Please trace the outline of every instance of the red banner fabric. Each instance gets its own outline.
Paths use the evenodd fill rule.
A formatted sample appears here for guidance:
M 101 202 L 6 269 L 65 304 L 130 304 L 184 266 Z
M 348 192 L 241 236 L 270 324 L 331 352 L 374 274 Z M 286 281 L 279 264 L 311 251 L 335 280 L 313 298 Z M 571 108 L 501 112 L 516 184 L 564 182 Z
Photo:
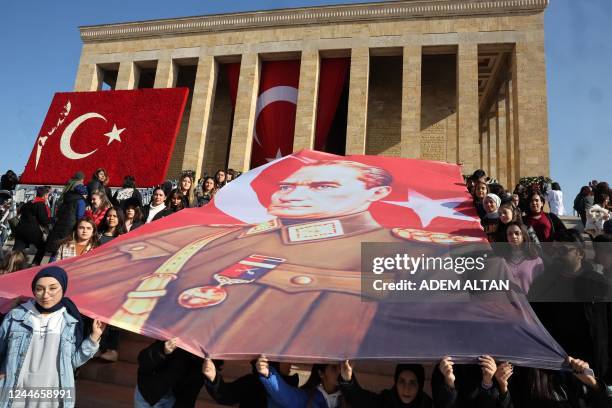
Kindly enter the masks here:
M 54 97 L 20 181 L 23 184 L 41 184 L 62 185 L 78 171 L 82 171 L 89 177 L 98 167 L 104 167 L 110 176 L 110 186 L 120 186 L 125 175 L 133 175 L 139 187 L 152 186 L 164 181 L 188 95 L 188 88 L 113 91 L 57 93 Z
M 442 253 L 450 241 L 468 247 L 486 239 L 457 165 L 408 159 L 366 156 L 337 156 L 315 151 L 300 151 L 251 170 L 221 189 L 206 207 L 183 210 L 127 233 L 85 255 L 58 262 L 70 278 L 68 293 L 83 313 L 119 327 L 159 339 L 179 338 L 179 346 L 195 354 L 227 359 L 250 359 L 262 353 L 276 361 L 339 361 L 351 359 L 434 362 L 446 354 L 466 363 L 485 353 L 511 363 L 558 369 L 566 355 L 535 318 L 524 295 L 504 292 L 495 304 L 488 295 L 483 302 L 470 301 L 399 302 L 365 301 L 362 296 L 362 243 L 410 244 L 417 256 Z M 40 267 L 0 276 L 0 297 L 31 296 L 30 281 Z
M 232 102 L 232 106 L 235 107 L 237 96 L 238 87 L 240 71 L 241 63 L 229 63 L 227 64 L 223 64 L 224 73 L 228 80 L 230 93 L 230 97 Z
M 324 151 L 327 142 L 328 134 L 336 113 L 340 97 L 341 97 L 350 65 L 350 58 L 323 58 L 320 63 L 320 71 L 317 112 L 316 124 L 315 143 L 314 149 L 320 151 Z
M 295 121 L 297 98 L 299 85 L 300 65 L 300 60 L 290 61 L 263 61 L 261 71 L 261 77 L 256 109 L 254 138 L 252 146 L 251 167 L 256 167 L 267 163 L 277 158 L 290 154 L 293 150 L 293 138 L 295 127 Z

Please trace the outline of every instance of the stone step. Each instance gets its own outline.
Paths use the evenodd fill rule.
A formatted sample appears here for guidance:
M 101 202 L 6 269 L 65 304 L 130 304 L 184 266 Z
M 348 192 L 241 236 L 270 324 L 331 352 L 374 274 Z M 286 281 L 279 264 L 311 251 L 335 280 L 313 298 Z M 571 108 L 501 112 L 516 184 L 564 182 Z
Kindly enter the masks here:
M 116 384 L 111 384 L 78 378 L 76 386 L 77 392 L 77 408 L 130 408 L 134 406 L 134 387 Z M 216 403 L 206 395 L 201 393 L 195 405 L 196 408 L 222 408 L 223 406 Z

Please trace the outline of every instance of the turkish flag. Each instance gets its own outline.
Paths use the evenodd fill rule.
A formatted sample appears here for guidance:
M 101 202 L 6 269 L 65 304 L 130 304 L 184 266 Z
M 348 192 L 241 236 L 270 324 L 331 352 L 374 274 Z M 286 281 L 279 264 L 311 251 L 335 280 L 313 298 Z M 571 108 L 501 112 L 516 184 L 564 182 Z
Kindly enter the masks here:
M 114 91 L 57 93 L 54 97 L 21 179 L 21 184 L 41 184 L 62 185 L 79 170 L 90 176 L 99 167 L 105 168 L 110 176 L 109 186 L 120 186 L 124 176 L 131 175 L 135 177 L 138 186 L 143 187 L 162 183 L 165 177 L 189 92 L 188 88 L 170 88 Z
M 256 108 L 255 131 L 252 148 L 251 167 L 256 167 L 291 153 L 293 149 L 293 144 L 300 69 L 300 60 L 292 61 L 263 61 L 262 66 L 261 78 Z

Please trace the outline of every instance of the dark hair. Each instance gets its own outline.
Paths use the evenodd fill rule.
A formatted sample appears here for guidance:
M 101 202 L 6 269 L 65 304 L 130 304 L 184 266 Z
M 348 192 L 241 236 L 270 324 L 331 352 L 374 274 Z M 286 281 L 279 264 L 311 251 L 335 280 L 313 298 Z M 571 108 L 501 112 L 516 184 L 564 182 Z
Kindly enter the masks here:
M 558 182 L 552 182 L 551 185 L 551 189 L 555 191 L 561 191 L 561 188 Z
M 392 175 L 386 170 L 382 168 L 357 162 L 346 160 L 331 160 L 325 161 L 321 160 L 306 164 L 305 167 L 320 166 L 329 166 L 338 165 L 353 168 L 360 172 L 358 179 L 364 183 L 367 189 L 384 186 L 391 186 L 393 179 Z
M 100 225 L 100 233 L 103 234 L 111 228 L 108 224 L 107 219 L 109 212 L 113 210 L 116 212 L 118 220 L 118 224 L 115 228 L 112 236 L 116 237 L 127 232 L 125 225 L 125 215 L 122 209 L 119 207 L 111 206 L 113 207 L 108 208 Z
M 582 186 L 580 190 L 580 194 L 584 195 L 588 195 L 590 194 L 592 190 L 591 187 L 587 186 Z
M 534 196 L 538 196 L 540 199 L 542 203 L 542 208 L 541 212 L 543 212 L 543 207 L 546 202 L 546 200 L 544 196 L 541 192 L 537 191 L 531 191 L 527 197 L 528 202 L 529 204 L 528 213 L 529 215 L 533 214 L 532 210 L 531 209 L 531 200 L 532 200 Z
M 555 378 L 556 374 L 554 371 L 535 368 L 525 368 L 526 372 L 525 378 L 529 393 L 534 400 L 545 401 L 553 401 L 557 398 L 556 395 Z
M 225 170 L 221 169 L 219 169 L 215 174 L 214 178 L 216 186 L 219 187 L 225 186 L 224 185 L 227 183 L 226 176 L 222 182 L 218 182 L 218 178 L 220 173 L 222 173 L 225 175 L 227 174 Z
M 502 184 L 496 183 L 492 183 L 488 185 L 488 189 L 489 193 L 491 193 L 495 194 L 502 199 L 507 195 L 507 193 L 505 189 Z
M 168 196 L 166 200 L 166 207 L 168 208 L 172 208 L 172 199 L 175 198 L 180 198 L 180 207 L 177 208 L 177 211 L 183 209 L 184 207 L 184 198 L 183 194 L 178 190 L 180 189 L 174 189 Z
M 89 223 L 92 227 L 92 236 L 89 241 L 92 248 L 99 246 L 98 229 L 95 222 L 90 216 L 85 216 L 80 219 L 76 223 L 71 234 L 66 238 L 60 242 L 60 246 L 69 242 L 74 241 L 76 242 L 76 237 L 78 228 L 81 223 L 85 222 Z
M 124 176 L 122 188 L 136 188 L 136 182 L 135 177 L 131 175 Z
M 507 239 L 507 230 L 512 226 L 518 227 L 521 233 L 523 239 L 523 243 L 521 246 L 521 250 L 526 257 L 530 259 L 536 259 L 539 255 L 537 249 L 532 240 L 526 226 L 522 222 L 518 221 L 512 221 L 507 224 L 505 224 L 505 228 L 502 228 L 504 232 L 504 237 L 497 236 L 502 239 L 498 242 L 509 242 Z M 508 245 L 504 245 L 505 249 L 504 253 L 506 258 L 511 255 L 510 246 Z
M 565 242 L 576 243 L 584 247 L 584 243 L 585 241 L 581 234 L 577 229 L 571 228 L 572 229 L 559 230 L 555 232 L 553 236 L 553 240 L 557 242 Z
M 606 193 L 597 192 L 599 193 L 595 194 L 594 200 L 594 204 L 599 204 L 597 205 L 603 206 L 603 205 L 607 198 L 609 200 L 610 198 L 608 194 Z
M 99 168 L 95 170 L 92 176 L 92 181 L 95 180 L 99 181 L 105 186 L 108 184 L 109 178 L 108 172 L 103 168 Z M 103 172 L 106 176 L 106 178 L 104 182 L 101 181 L 97 176 L 99 172 Z
M 318 385 L 321 384 L 321 376 L 320 372 L 324 372 L 328 365 L 329 364 L 313 364 L 312 366 L 310 375 L 308 379 L 305 384 L 300 388 L 311 391 L 315 390 Z
M 472 197 L 477 198 L 480 200 L 480 198 L 476 197 L 476 191 L 480 185 L 484 185 L 486 188 L 485 198 L 489 192 L 489 186 L 486 182 L 480 181 L 476 181 L 474 185 Z
M 152 195 L 155 194 L 156 190 L 157 192 L 158 190 L 163 192 L 165 197 L 166 196 L 169 194 L 167 194 L 165 189 L 161 186 L 158 186 L 154 188 L 152 192 Z
M 203 182 L 202 185 L 202 192 L 205 193 L 206 191 L 205 189 L 206 181 L 211 180 L 213 181 L 213 188 L 211 191 L 211 193 L 215 191 L 216 187 L 216 180 L 212 177 L 206 177 Z
M 486 172 L 482 169 L 478 169 L 473 172 L 472 177 L 476 179 L 479 179 L 483 177 L 486 177 Z
M 394 381 L 394 386 L 397 386 L 398 379 L 402 372 L 407 371 L 414 373 L 417 379 L 419 388 L 419 394 L 422 390 L 424 385 L 425 375 L 424 366 L 417 364 L 399 364 L 395 366 Z
M 127 210 L 131 208 L 134 209 L 135 214 L 133 218 L 133 222 L 142 222 L 143 220 L 143 216 L 142 211 L 140 207 L 136 202 L 132 201 L 130 201 L 125 207 L 125 211 L 127 214 Z M 127 215 L 126 218 L 127 220 Z
M 48 186 L 38 186 L 40 187 L 36 187 L 36 197 L 42 197 L 50 192 L 50 187 Z

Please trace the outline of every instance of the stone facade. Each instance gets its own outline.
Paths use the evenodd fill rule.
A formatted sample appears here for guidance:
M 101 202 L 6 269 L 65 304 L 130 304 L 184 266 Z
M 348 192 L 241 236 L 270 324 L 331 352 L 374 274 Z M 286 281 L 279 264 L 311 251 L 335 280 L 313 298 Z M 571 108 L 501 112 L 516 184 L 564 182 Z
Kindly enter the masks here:
M 346 154 L 382 154 L 462 163 L 466 174 L 481 166 L 502 183 L 511 186 L 522 176 L 547 175 L 549 171 L 543 17 L 548 0 L 405 0 L 392 2 L 266 11 L 81 27 L 81 37 L 84 43 L 75 84 L 75 91 L 97 90 L 114 75 L 114 89 L 131 89 L 138 87 L 140 71 L 144 66 L 155 67 L 154 87 L 176 86 L 182 65 L 197 68 L 190 107 L 174 151 L 169 177 L 175 176 L 183 169 L 193 169 L 200 175 L 225 166 L 244 171 L 249 168 L 261 61 L 270 58 L 282 59 L 284 55 L 301 59 L 300 86 L 298 95 L 294 149 L 313 147 L 320 59 L 323 55 L 351 56 L 346 125 Z M 233 112 L 226 83 L 219 74 L 222 63 L 241 61 L 237 103 Z M 527 145 L 538 145 L 537 154 L 530 154 Z

